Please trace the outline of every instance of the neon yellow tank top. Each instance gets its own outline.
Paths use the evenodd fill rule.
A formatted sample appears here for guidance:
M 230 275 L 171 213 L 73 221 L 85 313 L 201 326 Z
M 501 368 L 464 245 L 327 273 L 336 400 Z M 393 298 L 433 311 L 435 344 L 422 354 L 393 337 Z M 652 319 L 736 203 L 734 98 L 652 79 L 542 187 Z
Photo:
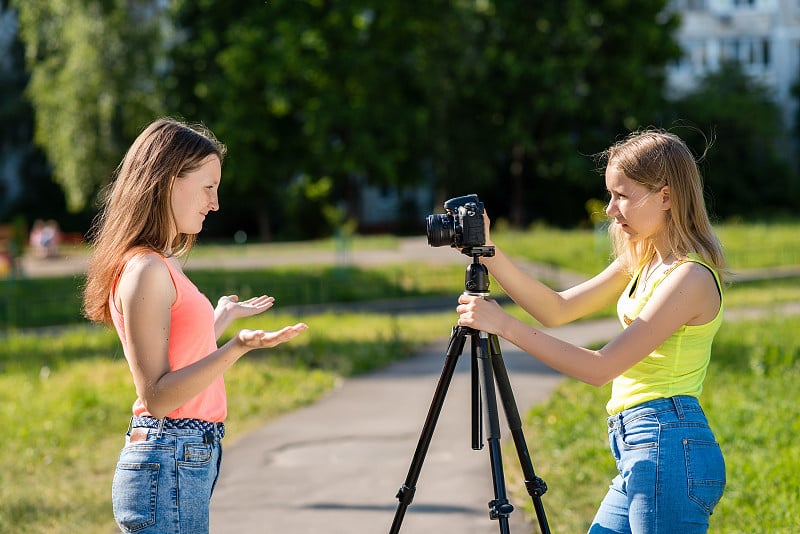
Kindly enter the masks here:
M 683 325 L 648 356 L 613 380 L 611 397 L 606 406 L 608 414 L 613 415 L 647 401 L 659 398 L 666 398 L 678 395 L 700 396 L 711 353 L 712 342 L 722 322 L 723 306 L 722 300 L 717 315 L 708 323 L 701 325 Z M 617 312 L 624 330 L 637 317 L 652 295 L 656 287 L 680 264 L 690 261 L 703 265 L 713 273 L 722 299 L 721 283 L 718 274 L 695 254 L 690 254 L 687 259 L 679 262 L 658 277 L 646 292 L 636 296 L 634 287 L 641 275 L 641 270 L 634 276 L 619 299 L 617 305 Z

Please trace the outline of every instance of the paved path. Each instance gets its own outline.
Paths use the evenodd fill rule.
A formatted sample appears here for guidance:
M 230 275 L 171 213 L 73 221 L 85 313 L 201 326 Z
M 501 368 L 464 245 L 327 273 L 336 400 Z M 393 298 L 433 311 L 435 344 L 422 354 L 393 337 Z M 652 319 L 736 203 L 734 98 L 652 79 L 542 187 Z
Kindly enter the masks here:
M 270 422 L 243 438 L 225 452 L 224 468 L 212 503 L 212 533 L 290 532 L 299 534 L 326 533 L 366 533 L 389 532 L 398 504 L 395 494 L 406 478 L 445 359 L 446 341 L 428 346 L 412 358 L 394 364 L 381 371 L 348 380 L 341 387 L 313 405 Z M 470 380 L 470 351 L 467 343 L 444 401 L 443 408 L 420 473 L 417 493 L 402 522 L 402 533 L 457 532 L 465 534 L 498 532 L 498 523 L 489 519 L 487 502 L 494 497 L 488 446 L 479 452 L 471 449 Z M 562 377 L 510 345 L 500 344 L 520 413 L 546 398 Z M 620 329 L 616 321 L 607 320 L 552 331 L 560 337 L 581 345 L 605 339 Z M 532 526 L 526 523 L 519 509 L 510 516 L 514 532 L 531 532 Z M 501 433 L 508 438 L 508 428 L 501 408 Z M 536 450 L 531 449 L 533 463 L 536 470 Z

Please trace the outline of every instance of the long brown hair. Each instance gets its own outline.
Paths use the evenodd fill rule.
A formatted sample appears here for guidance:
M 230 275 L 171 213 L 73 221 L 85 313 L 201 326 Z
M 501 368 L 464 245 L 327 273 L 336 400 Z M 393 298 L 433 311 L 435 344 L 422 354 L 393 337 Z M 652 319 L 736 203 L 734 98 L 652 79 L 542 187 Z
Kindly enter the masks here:
M 684 141 L 674 134 L 660 129 L 653 128 L 634 132 L 599 155 L 607 162 L 607 167 L 615 166 L 627 177 L 655 192 L 668 185 L 671 204 L 666 233 L 671 252 L 676 258 L 683 259 L 690 253 L 696 253 L 721 276 L 725 273 L 725 261 L 721 245 L 711 225 L 704 200 L 702 179 L 695 157 Z M 620 259 L 624 267 L 632 272 L 649 259 L 655 251 L 653 242 L 629 242 L 620 229 L 611 224 L 609 231 L 615 256 Z
M 178 256 L 188 253 L 196 241 L 196 235 L 176 233 L 171 204 L 171 192 L 175 180 L 199 168 L 207 156 L 214 155 L 222 161 L 227 150 L 209 130 L 201 125 L 192 125 L 170 118 L 161 118 L 148 125 L 131 145 L 115 173 L 115 178 L 103 192 L 101 209 L 95 220 L 89 235 L 92 250 L 83 297 L 83 313 L 88 319 L 110 324 L 109 295 L 116 278 L 134 250 L 150 250 L 164 254 L 167 250 Z

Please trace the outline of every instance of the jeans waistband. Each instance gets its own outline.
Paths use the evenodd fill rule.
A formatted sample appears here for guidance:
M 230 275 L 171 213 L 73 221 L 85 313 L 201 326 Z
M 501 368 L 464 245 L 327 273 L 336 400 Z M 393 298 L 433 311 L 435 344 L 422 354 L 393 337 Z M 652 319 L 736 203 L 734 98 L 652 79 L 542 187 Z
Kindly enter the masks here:
M 190 418 L 181 418 L 175 419 L 166 417 L 159 419 L 148 416 L 132 416 L 130 423 L 131 428 L 143 427 L 161 429 L 188 429 L 200 431 L 204 434 L 211 433 L 215 434 L 221 439 L 225 434 L 225 425 L 221 422 L 211 422 Z
M 690 412 L 703 411 L 696 397 L 682 395 L 665 398 L 654 399 L 625 410 L 608 418 L 609 427 L 612 428 L 619 424 L 624 425 L 628 421 L 649 413 L 654 413 L 668 411 L 676 413 L 679 419 L 683 419 L 686 412 Z

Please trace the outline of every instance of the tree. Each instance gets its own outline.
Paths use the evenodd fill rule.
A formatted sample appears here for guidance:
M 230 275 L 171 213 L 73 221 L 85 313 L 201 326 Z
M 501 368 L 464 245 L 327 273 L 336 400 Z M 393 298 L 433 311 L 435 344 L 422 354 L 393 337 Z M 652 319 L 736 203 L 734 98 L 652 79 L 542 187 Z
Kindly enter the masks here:
M 434 127 L 449 98 L 460 87 L 438 92 L 430 88 L 446 62 L 460 63 L 460 58 L 450 53 L 459 43 L 458 19 L 463 12 L 444 0 L 413 4 L 396 0 L 381 2 L 337 2 L 317 0 L 280 0 L 234 7 L 207 1 L 176 2 L 175 16 L 182 40 L 174 47 L 171 108 L 180 108 L 210 124 L 231 150 L 225 173 L 232 178 L 224 184 L 227 199 L 258 215 L 259 233 L 265 238 L 280 230 L 286 204 L 296 205 L 298 198 L 286 203 L 286 194 L 311 190 L 296 184 L 333 180 L 326 202 L 344 201 L 352 213 L 358 206 L 358 188 L 365 180 L 374 185 L 412 185 L 424 179 L 424 161 L 431 160 L 440 130 Z M 326 226 L 319 220 L 307 220 L 309 232 Z
M 25 99 L 24 94 L 28 81 L 28 75 L 25 70 L 23 45 L 18 38 L 16 12 L 7 6 L 7 2 L 0 1 L 0 125 L 0 163 L 0 221 L 20 220 L 22 226 L 27 226 L 36 218 L 48 219 L 55 218 L 71 230 L 76 222 L 67 216 L 63 192 L 51 179 L 50 169 L 43 153 L 35 147 L 33 142 L 34 114 L 29 102 Z
M 665 11 L 666 2 L 553 0 L 541 2 L 494 2 L 486 15 L 486 29 L 481 37 L 487 71 L 483 81 L 482 121 L 477 127 L 486 133 L 484 143 L 495 158 L 499 186 L 505 190 L 499 202 L 510 206 L 509 214 L 513 225 L 523 226 L 536 218 L 559 224 L 573 224 L 584 216 L 584 202 L 604 191 L 602 181 L 592 171 L 591 155 L 605 148 L 618 136 L 652 121 L 661 107 L 666 63 L 680 56 L 680 50 L 672 35 L 679 20 Z
M 64 189 L 68 206 L 73 212 L 82 209 L 101 185 L 108 181 L 130 140 L 160 111 L 162 99 L 155 92 L 156 63 L 161 45 L 162 21 L 159 17 L 162 2 L 156 0 L 12 0 L 19 13 L 20 34 L 26 48 L 26 61 L 30 74 L 28 95 L 35 109 L 35 140 L 43 149 L 52 165 L 54 178 Z
M 241 228 L 267 238 L 291 231 L 308 237 L 331 232 L 333 222 L 358 213 L 360 191 L 364 184 L 405 188 L 424 183 L 436 188 L 438 199 L 478 192 L 495 215 L 509 215 L 518 227 L 538 218 L 566 225 L 584 217 L 584 200 L 602 193 L 602 180 L 592 174 L 589 155 L 603 149 L 618 135 L 651 121 L 661 100 L 665 63 L 680 53 L 671 36 L 677 20 L 664 12 L 665 1 L 579 0 L 514 1 L 436 0 L 413 4 L 399 0 L 272 0 L 268 2 L 217 2 L 210 0 L 18 0 L 31 77 L 29 93 L 36 109 L 36 140 L 43 146 L 74 210 L 81 207 L 110 175 L 128 143 L 154 115 L 164 113 L 206 123 L 230 148 L 222 185 L 226 211 L 210 223 L 226 233 Z M 285 220 L 300 213 L 295 225 Z
M 4 162 L 0 172 L 0 217 L 4 217 L 22 193 L 21 172 L 25 162 L 30 156 L 31 148 L 28 141 L 33 114 L 22 96 L 27 80 L 22 63 L 23 59 L 20 43 L 15 37 L 16 31 L 16 20 L 15 13 L 6 7 L 5 2 L 0 1 L 0 123 L 4 126 L 0 132 L 0 159 Z
M 738 63 L 725 63 L 719 70 L 704 77 L 695 90 L 674 101 L 673 116 L 693 126 L 680 131 L 697 155 L 703 154 L 708 146 L 707 156 L 702 165 L 711 206 L 716 215 L 723 218 L 748 216 L 765 217 L 795 214 L 800 205 L 800 181 L 786 154 L 790 153 L 787 128 L 783 122 L 779 108 L 767 87 L 745 73 Z M 709 140 L 714 142 L 709 148 Z

